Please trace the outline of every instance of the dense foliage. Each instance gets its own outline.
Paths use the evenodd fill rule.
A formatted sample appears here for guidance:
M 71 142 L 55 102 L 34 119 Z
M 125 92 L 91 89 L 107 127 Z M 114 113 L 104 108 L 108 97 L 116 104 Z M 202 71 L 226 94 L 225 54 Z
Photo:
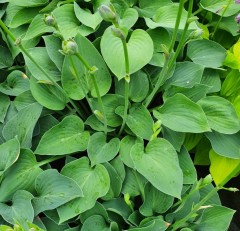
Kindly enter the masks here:
M 0 164 L 0 230 L 99 231 L 112 230 L 147 231 L 182 230 L 223 231 L 227 230 L 235 211 L 222 205 L 218 195 L 218 190 L 238 191 L 237 187 L 226 188 L 226 183 L 240 173 L 240 73 L 240 41 L 238 36 L 240 19 L 240 1 L 228 0 L 151 0 L 0 0 Z M 209 174 L 199 180 L 196 165 L 209 166 Z

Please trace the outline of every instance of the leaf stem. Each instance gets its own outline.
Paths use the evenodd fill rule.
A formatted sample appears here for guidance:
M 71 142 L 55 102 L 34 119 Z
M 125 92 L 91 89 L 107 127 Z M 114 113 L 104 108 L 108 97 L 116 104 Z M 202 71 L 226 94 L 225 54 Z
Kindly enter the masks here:
M 125 101 L 124 110 L 123 121 L 118 135 L 120 136 L 125 126 L 127 118 L 129 102 L 129 91 L 130 73 L 130 69 L 129 58 L 127 45 L 126 40 L 127 39 L 121 40 L 122 42 L 124 51 L 125 63 L 125 70 L 126 74 L 124 79 L 125 81 Z
M 170 230 L 175 231 L 185 225 L 186 222 L 198 211 L 200 207 L 206 203 L 214 194 L 218 192 L 219 188 L 215 187 L 217 188 L 213 188 L 200 202 L 195 205 L 189 214 L 185 217 L 181 219 L 174 223 L 170 226 Z
M 98 101 L 99 107 L 100 105 L 101 112 L 103 116 L 104 128 L 104 133 L 107 134 L 107 120 L 106 115 L 103 104 L 99 89 L 97 83 L 94 71 L 92 68 L 82 56 L 80 53 L 77 53 L 76 56 L 82 63 L 85 67 L 87 69 L 88 75 L 89 73 L 93 82 L 94 87 L 97 95 Z
M 83 117 L 82 113 L 72 100 L 69 98 L 65 92 L 57 82 L 41 67 L 34 59 L 30 54 L 22 45 L 20 41 L 18 41 L 12 33 L 6 26 L 0 18 L 0 25 L 8 36 L 12 39 L 15 44 L 18 45 L 21 50 L 34 64 L 48 79 L 48 80 L 52 82 L 53 84 L 65 97 L 72 105 L 78 114 L 82 117 Z
M 230 5 L 232 1 L 233 0 L 229 0 L 227 6 L 223 8 L 225 9 L 223 11 L 221 15 L 221 16 L 216 25 L 213 32 L 210 36 L 212 38 L 213 38 L 216 32 L 223 17 Z

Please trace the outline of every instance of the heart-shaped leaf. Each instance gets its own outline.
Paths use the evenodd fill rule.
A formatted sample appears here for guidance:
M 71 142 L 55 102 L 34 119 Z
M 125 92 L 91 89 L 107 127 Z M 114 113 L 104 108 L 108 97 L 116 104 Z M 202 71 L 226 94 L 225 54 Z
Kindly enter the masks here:
M 91 161 L 91 165 L 93 166 L 97 164 L 106 162 L 111 160 L 117 155 L 120 148 L 120 141 L 118 138 L 114 138 L 107 142 L 106 139 L 106 135 L 103 134 L 105 133 L 98 132 L 96 133 L 95 133 L 90 137 L 87 149 L 88 154 L 89 158 Z
M 60 155 L 73 153 L 78 151 L 82 151 L 86 150 L 88 142 L 89 136 L 89 132 L 84 131 L 84 125 L 82 121 L 79 117 L 71 115 L 73 116 L 68 116 L 63 119 L 60 123 L 53 127 L 45 133 L 41 139 L 37 148 L 35 151 L 36 154 L 45 155 Z
M 82 197 L 83 195 L 82 191 L 77 183 L 73 180 L 72 179 L 58 173 L 57 170 L 53 169 L 48 169 L 43 172 L 36 178 L 35 185 L 36 190 L 38 195 L 33 199 L 33 203 L 35 214 L 36 215 L 46 210 L 51 210 L 56 208 L 68 202 L 69 201 L 78 197 Z
M 149 63 L 153 55 L 153 42 L 151 38 L 148 33 L 140 29 L 138 29 L 133 31 L 128 42 L 127 41 L 127 46 L 129 58 L 130 70 L 130 74 L 135 72 L 139 70 L 144 66 Z M 102 54 L 108 66 L 115 75 L 116 75 L 119 80 L 125 77 L 126 73 L 125 68 L 125 62 L 123 45 L 121 40 L 113 35 L 111 31 L 111 27 L 109 27 L 104 33 L 101 40 L 101 48 Z
M 58 208 L 57 210 L 60 217 L 60 223 L 74 217 L 87 210 L 92 208 L 95 204 L 97 199 L 105 195 L 108 191 L 110 187 L 110 179 L 107 171 L 103 165 L 99 164 L 91 168 L 88 157 L 83 157 L 79 159 L 71 162 L 64 166 L 64 167 L 60 173 L 75 180 L 82 190 L 84 197 L 82 198 L 77 198 Z
M 177 153 L 171 144 L 167 140 L 159 138 L 157 138 L 149 142 L 145 149 L 143 144 L 136 144 L 132 147 L 131 152 L 131 156 L 133 160 L 134 165 L 137 171 L 143 175 L 147 179 L 148 179 L 151 184 L 159 190 L 168 195 L 180 198 L 181 197 L 181 193 L 183 181 L 183 174 L 181 169 L 179 165 Z

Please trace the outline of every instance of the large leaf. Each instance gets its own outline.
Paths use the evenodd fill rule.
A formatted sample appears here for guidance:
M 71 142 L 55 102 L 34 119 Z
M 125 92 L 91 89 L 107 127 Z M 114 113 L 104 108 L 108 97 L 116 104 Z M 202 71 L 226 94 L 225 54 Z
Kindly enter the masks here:
M 68 154 L 80 151 L 86 150 L 88 142 L 89 137 L 89 133 L 84 130 L 84 125 L 82 121 L 79 117 L 72 115 L 73 116 L 68 116 L 63 119 L 60 123 L 53 127 L 45 133 L 41 139 L 39 144 L 35 152 L 36 154 L 45 155 L 59 155 Z
M 204 39 L 202 40 L 194 40 L 189 42 L 187 54 L 188 56 L 194 63 L 199 64 L 205 66 L 203 67 L 217 68 L 223 65 L 223 63 L 226 57 L 226 51 L 224 47 L 223 47 L 219 44 L 213 41 Z
M 4 94 L 0 93 L 0 103 L 1 101 L 0 108 L 0 122 L 3 123 L 6 115 L 7 113 L 8 108 L 10 105 L 10 100 L 8 96 Z
M 82 191 L 78 184 L 73 180 L 72 179 L 62 175 L 59 173 L 54 169 L 48 169 L 41 173 L 36 179 L 35 183 L 35 187 L 37 192 L 37 196 L 33 199 L 33 203 L 35 214 L 36 215 L 46 210 L 51 210 L 56 208 L 68 202 L 69 201 L 78 197 L 82 197 L 83 195 Z
M 149 183 L 147 183 L 144 189 L 145 193 L 145 196 L 144 201 L 142 205 L 139 210 L 145 216 L 152 216 L 156 213 L 158 213 L 160 214 L 165 212 L 172 206 L 174 199 L 173 197 L 163 193 L 155 188 Z
M 207 117 L 208 123 L 211 128 L 216 131 L 220 133 L 227 134 L 233 134 L 239 131 L 240 129 L 240 124 L 239 119 L 235 110 L 232 104 L 227 100 L 221 97 L 215 96 L 208 96 L 198 101 L 198 103 L 203 109 Z
M 14 194 L 11 207 L 9 205 L 2 203 L 0 203 L 0 214 L 5 220 L 11 224 L 16 224 L 16 222 L 18 222 L 23 226 L 24 226 L 29 222 L 33 222 L 34 217 L 34 213 L 31 201 L 33 199 L 33 195 L 32 194 L 28 192 L 23 190 L 19 190 Z
M 44 70 L 51 78 L 53 81 L 57 81 L 60 80 L 60 73 L 53 61 L 49 58 L 47 51 L 48 50 L 44 47 L 36 47 L 28 50 L 28 51 L 33 58 Z M 25 55 L 24 56 L 26 63 L 27 66 L 32 75 L 38 80 L 40 80 L 51 81 L 32 61 Z
M 214 131 L 215 132 L 207 133 L 206 134 L 207 138 L 210 140 L 213 150 L 220 155 L 229 158 L 236 159 L 240 159 L 240 145 L 239 141 L 240 137 L 240 132 L 231 135 L 223 134 L 219 133 Z
M 62 75 L 62 79 L 63 87 L 67 94 L 73 99 L 77 100 L 81 99 L 90 91 L 92 96 L 95 97 L 97 96 L 93 83 L 91 75 L 87 74 L 84 66 L 80 60 L 75 57 L 72 58 L 66 55 L 63 67 Z M 105 95 L 109 91 L 111 84 L 111 77 L 107 67 L 102 57 L 97 50 L 89 40 L 82 35 L 78 34 L 75 39 L 76 43 L 78 44 L 78 48 L 79 52 L 86 61 L 91 67 L 94 66 L 98 69 L 95 73 L 96 80 L 99 90 L 101 96 Z M 72 62 L 77 69 L 77 74 L 73 67 Z
M 97 164 L 107 162 L 111 160 L 117 155 L 120 148 L 120 140 L 116 137 L 112 139 L 107 142 L 106 140 L 107 138 L 105 134 L 100 132 L 96 132 L 98 133 L 95 133 L 90 137 L 87 149 L 88 154 L 89 158 L 91 161 L 91 165 L 93 166 Z
M 127 44 L 128 53 L 129 59 L 130 70 L 130 74 L 135 72 L 139 70 L 148 63 L 151 59 L 153 55 L 153 42 L 151 38 L 148 33 L 140 29 L 138 29 L 133 31 Z M 101 41 L 101 48 L 102 54 L 107 64 L 111 70 L 117 77 L 119 80 L 125 77 L 126 73 L 125 66 L 125 62 L 123 45 L 121 40 L 113 35 L 111 31 L 111 27 L 110 27 L 104 31 Z
M 3 135 L 6 140 L 9 140 L 17 136 L 19 141 L 21 145 L 21 147 L 29 148 L 31 147 L 33 131 L 36 124 L 41 114 L 42 110 L 42 106 L 41 106 L 37 103 L 33 103 L 19 111 L 18 113 L 7 122 L 3 129 Z
M 132 147 L 131 152 L 131 156 L 133 160 L 134 165 L 137 171 L 143 175 L 154 187 L 166 194 L 169 195 L 180 198 L 181 194 L 183 179 L 183 174 L 181 169 L 179 165 L 177 154 L 173 147 L 166 139 L 157 138 L 149 142 L 145 149 L 143 144 L 136 144 Z
M 229 0 L 210 0 L 212 1 L 206 0 L 201 0 L 200 3 L 203 8 L 211 12 L 219 15 L 224 17 L 228 17 L 235 14 L 236 13 L 240 10 L 240 5 L 236 4 L 234 0 L 232 0 L 229 6 L 228 7 Z M 226 5 L 227 6 L 228 6 L 226 10 L 225 12 Z M 224 15 L 223 13 L 224 11 Z
M 207 119 L 201 107 L 182 94 L 178 93 L 172 97 L 167 99 L 163 105 L 158 111 L 154 111 L 154 115 L 157 119 L 161 120 L 163 125 L 169 128 L 174 131 L 183 132 L 197 133 L 201 133 L 206 131 L 210 131 L 208 124 Z
M 129 113 L 127 117 L 126 123 L 133 133 L 139 137 L 148 140 L 150 140 L 153 134 L 153 125 L 154 123 L 152 118 L 148 110 L 142 105 L 139 105 L 137 104 L 130 108 Z
M 42 169 L 38 167 L 34 154 L 30 150 L 24 149 L 21 152 L 20 156 L 16 163 L 13 164 L 5 173 L 3 179 L 1 183 L 0 192 L 0 202 L 5 202 L 11 199 L 13 195 L 17 190 L 22 189 L 26 190 L 31 192 L 34 191 L 34 183 L 37 176 L 43 171 Z
M 29 7 L 40 6 L 44 5 L 49 2 L 47 1 L 49 0 L 10 0 L 7 2 L 12 2 L 16 5 L 25 7 Z
M 0 176 L 10 167 L 16 162 L 19 156 L 20 152 L 20 146 L 19 142 L 17 138 L 14 138 L 0 145 Z
M 71 178 L 76 181 L 82 190 L 84 197 L 75 199 L 62 206 L 57 209 L 61 222 L 65 221 L 87 210 L 92 208 L 95 204 L 97 199 L 103 196 L 108 192 L 110 185 L 110 179 L 107 171 L 103 165 L 98 164 L 93 168 L 91 168 L 89 161 L 87 157 L 83 157 L 79 159 L 71 162 L 64 166 L 61 172 L 64 175 Z
M 46 83 L 41 83 L 37 81 L 38 80 L 33 77 L 31 77 L 30 82 L 30 86 L 31 92 L 33 96 L 36 100 L 38 102 L 45 107 L 52 110 L 60 110 L 64 109 L 67 102 L 68 101 L 64 93 L 57 88 L 56 86 Z
M 230 179 L 234 177 L 239 173 L 240 173 L 240 159 L 233 159 L 221 156 L 212 150 L 211 150 L 209 154 L 210 159 L 211 163 L 210 167 L 210 171 L 216 185 L 220 185 L 222 186 L 227 183 Z

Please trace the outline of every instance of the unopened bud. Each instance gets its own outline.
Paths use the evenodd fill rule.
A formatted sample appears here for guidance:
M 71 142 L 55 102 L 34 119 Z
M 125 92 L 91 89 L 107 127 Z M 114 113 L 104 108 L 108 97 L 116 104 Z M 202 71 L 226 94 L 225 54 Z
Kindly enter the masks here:
M 117 21 L 117 17 L 116 12 L 112 4 L 108 5 L 110 6 L 105 5 L 101 5 L 98 9 L 99 13 L 103 19 L 104 20 L 108 22 L 116 23 L 115 22 Z
M 123 30 L 125 29 L 115 28 L 117 27 L 112 27 L 111 30 L 113 35 L 116 37 L 120 38 L 121 40 L 125 40 L 127 35 L 127 32 Z
M 198 20 L 198 17 L 196 16 L 192 17 L 191 17 L 187 19 L 187 23 L 189 24 L 193 22 Z
M 97 118 L 101 121 L 104 121 L 104 117 L 102 113 L 98 110 L 94 110 L 94 112 L 93 112 Z
M 60 50 L 61 53 L 65 55 L 74 55 L 78 53 L 78 46 L 76 42 L 72 39 L 68 39 L 68 40 L 62 42 L 62 50 Z
M 213 180 L 212 176 L 211 175 L 210 173 L 209 175 L 208 175 L 203 179 L 202 184 L 202 185 L 206 185 L 210 184 Z
M 203 30 L 202 29 L 198 29 L 190 33 L 189 38 L 190 39 L 194 39 L 199 37 L 203 34 Z
M 55 18 L 52 14 L 44 14 L 44 20 L 45 24 L 49 26 L 56 27 L 57 25 Z
M 90 74 L 94 74 L 98 69 L 96 66 L 92 66 L 90 70 L 88 71 Z

